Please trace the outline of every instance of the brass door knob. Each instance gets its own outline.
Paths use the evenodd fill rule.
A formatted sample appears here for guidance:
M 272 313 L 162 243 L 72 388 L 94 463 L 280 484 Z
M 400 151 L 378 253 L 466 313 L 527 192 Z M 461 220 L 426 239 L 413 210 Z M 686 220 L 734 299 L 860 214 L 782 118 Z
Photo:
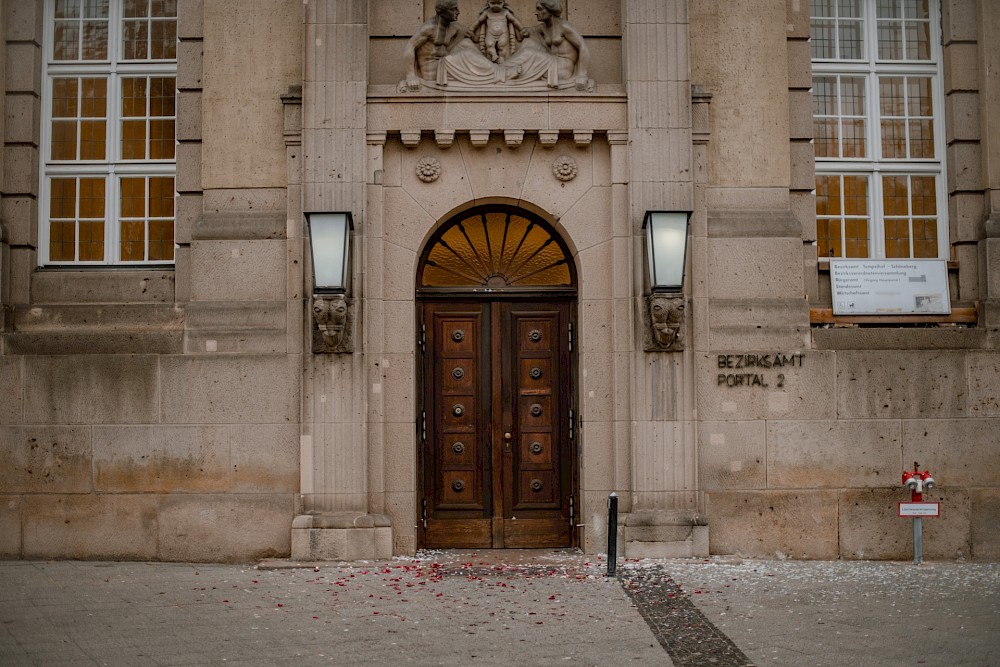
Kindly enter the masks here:
M 505 440 L 509 440 L 512 438 L 512 434 L 509 432 L 505 432 L 504 435 Z

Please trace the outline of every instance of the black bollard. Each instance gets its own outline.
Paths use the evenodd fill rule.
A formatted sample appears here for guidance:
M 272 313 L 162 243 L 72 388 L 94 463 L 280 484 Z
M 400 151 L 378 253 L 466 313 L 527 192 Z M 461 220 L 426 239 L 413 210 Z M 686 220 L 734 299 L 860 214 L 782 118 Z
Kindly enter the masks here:
M 607 576 L 612 577 L 616 576 L 617 545 L 618 500 L 617 493 L 612 492 L 609 496 L 608 503 L 608 551 Z

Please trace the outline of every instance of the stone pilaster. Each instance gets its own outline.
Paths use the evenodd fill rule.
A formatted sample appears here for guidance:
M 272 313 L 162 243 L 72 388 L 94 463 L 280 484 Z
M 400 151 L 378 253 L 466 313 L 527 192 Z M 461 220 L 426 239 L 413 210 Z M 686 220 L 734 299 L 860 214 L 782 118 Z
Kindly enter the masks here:
M 982 171 L 985 193 L 985 219 L 979 251 L 980 274 L 979 279 L 982 312 L 981 319 L 985 325 L 993 328 L 1000 327 L 1000 118 L 995 111 L 1000 101 L 1000 48 L 994 36 L 1000 31 L 1000 6 L 992 2 L 978 2 L 978 41 L 980 52 L 979 71 L 980 129 L 982 152 Z

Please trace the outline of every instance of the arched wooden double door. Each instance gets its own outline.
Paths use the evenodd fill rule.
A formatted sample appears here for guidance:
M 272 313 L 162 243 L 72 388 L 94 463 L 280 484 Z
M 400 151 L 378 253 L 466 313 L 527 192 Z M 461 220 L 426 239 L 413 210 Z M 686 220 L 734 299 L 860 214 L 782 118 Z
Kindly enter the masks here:
M 421 405 L 418 426 L 421 498 L 418 533 L 421 546 L 431 548 L 531 548 L 573 545 L 576 479 L 574 417 L 573 330 L 575 305 L 574 268 L 563 242 L 544 221 L 518 208 L 493 206 L 466 211 L 432 238 L 422 261 L 418 283 L 421 373 L 420 378 Z

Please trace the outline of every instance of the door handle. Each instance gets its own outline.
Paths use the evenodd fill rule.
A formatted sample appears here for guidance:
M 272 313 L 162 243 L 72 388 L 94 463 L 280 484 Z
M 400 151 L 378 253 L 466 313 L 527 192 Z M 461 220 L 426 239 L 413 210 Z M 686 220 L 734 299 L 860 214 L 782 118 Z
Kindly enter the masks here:
M 511 443 L 512 435 L 510 432 L 504 432 L 504 449 L 505 453 L 509 453 L 512 451 L 511 447 Z

